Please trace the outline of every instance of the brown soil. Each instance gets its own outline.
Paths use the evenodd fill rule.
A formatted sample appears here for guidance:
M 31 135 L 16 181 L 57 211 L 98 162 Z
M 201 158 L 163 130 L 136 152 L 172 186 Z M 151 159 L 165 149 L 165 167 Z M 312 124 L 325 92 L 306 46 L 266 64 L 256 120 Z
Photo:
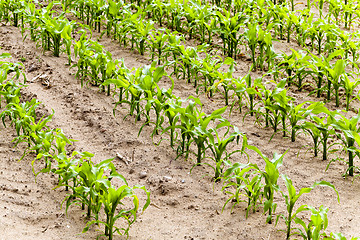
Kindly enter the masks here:
M 138 219 L 130 231 L 130 239 L 285 239 L 285 234 L 278 230 L 286 228 L 282 220 L 277 226 L 264 223 L 266 218 L 262 213 L 262 209 L 245 219 L 245 203 L 237 206 L 232 210 L 230 204 L 221 212 L 227 197 L 221 190 L 221 183 L 214 183 L 211 179 L 213 172 L 206 166 L 196 167 L 190 172 L 195 160 L 193 155 L 188 161 L 176 159 L 176 152 L 168 147 L 165 141 L 157 148 L 149 137 L 151 129 L 146 127 L 138 138 L 138 131 L 143 122 L 135 122 L 131 116 L 123 120 L 128 110 L 119 108 L 113 116 L 113 99 L 100 92 L 94 87 L 80 87 L 79 81 L 75 79 L 73 70 L 66 66 L 67 59 L 64 55 L 59 58 L 52 57 L 50 52 L 43 54 L 29 39 L 23 42 L 19 29 L 9 26 L 0 26 L 0 53 L 7 52 L 12 54 L 14 62 L 24 60 L 28 85 L 23 91 L 25 98 L 35 97 L 43 103 L 41 113 L 51 113 L 52 108 L 55 112 L 50 127 L 61 128 L 68 137 L 78 140 L 73 147 L 80 151 L 88 151 L 95 154 L 94 162 L 114 157 L 119 153 L 132 161 L 128 165 L 116 158 L 114 162 L 119 172 L 125 176 L 131 186 L 138 184 L 145 185 L 151 192 L 151 205 Z M 0 126 L 1 136 L 0 145 L 0 239 L 95 239 L 99 233 L 94 226 L 88 233 L 80 234 L 85 224 L 84 213 L 77 207 L 71 206 L 67 216 L 60 205 L 66 194 L 65 190 L 53 189 L 57 182 L 56 177 L 50 174 L 41 175 L 35 180 L 31 167 L 32 155 L 18 163 L 25 146 L 14 148 L 11 141 L 15 135 L 15 129 Z M 337 203 L 335 191 L 325 188 L 319 188 L 308 194 L 303 195 L 296 206 L 307 204 L 316 207 L 323 205 L 330 208 L 328 213 L 329 223 L 328 232 L 343 232 L 347 237 L 359 235 L 360 207 L 358 179 L 353 183 L 351 178 L 345 179 L 341 176 L 347 166 L 338 162 L 331 165 L 328 171 L 324 171 L 328 163 L 313 157 L 312 151 L 307 151 L 303 146 L 311 143 L 309 137 L 300 135 L 295 143 L 277 133 L 269 143 L 273 131 L 254 125 L 254 118 L 249 116 L 243 121 L 243 115 L 233 112 L 230 118 L 232 124 L 248 135 L 249 143 L 256 146 L 266 155 L 270 157 L 274 151 L 281 153 L 289 149 L 280 172 L 287 174 L 293 181 L 297 189 L 310 186 L 316 181 L 325 180 L 335 185 L 340 194 L 341 202 Z M 121 47 L 105 38 L 99 41 L 113 54 L 113 58 L 124 58 L 126 66 L 130 68 L 149 64 L 148 59 Z M 224 102 L 219 93 L 214 99 L 209 100 L 204 94 L 200 94 L 206 113 L 223 106 Z M 195 94 L 193 87 L 181 81 L 176 81 L 174 94 L 183 98 Z M 276 212 L 285 214 L 286 210 L 283 197 L 278 192 L 274 200 L 279 203 Z M 238 61 L 236 76 L 244 75 L 248 70 L 249 62 Z M 305 97 L 307 93 L 291 92 L 300 102 L 314 98 Z M 38 80 L 31 81 L 40 74 L 47 74 L 51 80 L 45 83 Z M 263 160 L 251 154 L 249 160 L 264 168 Z M 288 50 L 288 44 L 277 44 L 279 50 Z M 138 176 L 142 172 L 146 172 L 145 179 Z M 281 179 L 281 190 L 286 190 Z M 330 103 L 329 108 L 333 108 L 334 103 Z

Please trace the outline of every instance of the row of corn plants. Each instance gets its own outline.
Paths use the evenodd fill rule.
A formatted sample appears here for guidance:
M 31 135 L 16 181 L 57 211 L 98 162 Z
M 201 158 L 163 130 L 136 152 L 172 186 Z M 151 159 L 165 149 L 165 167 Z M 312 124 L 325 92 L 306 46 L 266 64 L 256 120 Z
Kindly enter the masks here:
M 54 113 L 48 116 L 38 116 L 36 110 L 40 104 L 34 97 L 31 101 L 21 102 L 21 88 L 25 86 L 26 79 L 22 72 L 20 64 L 13 64 L 1 61 L 0 66 L 1 99 L 5 100 L 6 104 L 0 114 L 4 127 L 8 125 L 15 127 L 17 136 L 13 140 L 16 146 L 22 143 L 26 149 L 19 160 L 35 155 L 31 163 L 35 177 L 42 173 L 51 173 L 58 176 L 58 184 L 55 188 L 63 187 L 69 192 L 63 202 L 66 205 L 66 214 L 69 207 L 73 204 L 79 205 L 83 211 L 87 208 L 86 216 L 88 221 L 83 231 L 86 232 L 92 224 L 101 224 L 105 226 L 104 235 L 110 240 L 116 232 L 121 235 L 129 235 L 130 226 L 135 222 L 138 215 L 139 207 L 139 198 L 136 194 L 136 189 L 143 189 L 148 197 L 142 209 L 143 212 L 150 203 L 150 193 L 142 186 L 137 185 L 133 187 L 128 186 L 126 180 L 122 175 L 118 173 L 112 161 L 114 159 L 108 159 L 96 164 L 91 160 L 94 154 L 87 152 L 68 152 L 67 147 L 72 144 L 74 140 L 67 138 L 61 129 L 52 129 L 47 125 L 51 120 Z M 125 219 L 126 226 L 119 227 L 114 223 L 119 219 Z M 129 207 L 124 204 L 125 199 L 131 199 L 133 203 L 133 207 Z M 24 76 L 24 83 L 19 82 L 20 75 Z M 10 56 L 7 54 L 1 54 L 0 59 Z M 101 217 L 106 214 L 106 221 Z M 120 183 L 121 187 L 115 187 Z M 120 180 L 115 183 L 116 179 Z

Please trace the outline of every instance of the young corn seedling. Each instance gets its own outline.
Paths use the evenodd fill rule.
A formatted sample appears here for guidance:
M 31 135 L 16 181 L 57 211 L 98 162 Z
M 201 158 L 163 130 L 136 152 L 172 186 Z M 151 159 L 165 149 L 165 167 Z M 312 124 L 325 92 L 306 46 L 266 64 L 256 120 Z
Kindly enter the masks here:
M 347 238 L 341 233 L 330 233 L 330 236 L 327 236 L 327 235 L 322 239 L 327 240 L 347 240 Z M 360 238 L 358 237 L 351 237 L 351 239 L 349 240 L 359 240 Z
M 315 240 L 319 240 L 326 235 L 324 231 L 326 230 L 328 226 L 328 222 L 327 213 L 329 209 L 322 206 L 319 207 L 319 209 L 306 205 L 303 205 L 297 209 L 297 213 L 298 213 L 306 211 L 311 211 L 311 215 L 309 223 L 307 225 L 301 218 L 297 217 L 295 217 L 294 222 L 302 227 L 302 229 L 300 228 L 296 228 L 296 231 L 292 234 L 300 235 L 304 240 L 311 239 Z M 323 238 L 321 239 L 325 239 L 327 238 Z
M 66 200 L 66 213 L 71 203 L 78 202 L 82 204 L 83 211 L 86 205 L 87 207 L 87 217 L 89 220 L 93 212 L 97 221 L 99 210 L 96 208 L 99 202 L 99 195 L 100 191 L 106 191 L 110 186 L 110 182 L 104 173 L 107 169 L 111 168 L 111 161 L 114 159 L 107 159 L 95 165 L 90 160 L 84 161 L 78 170 L 79 181 L 79 185 L 74 188 L 72 192 L 75 192 L 75 196 L 69 195 L 64 199 L 64 203 Z
M 204 84 L 203 82 L 205 92 L 208 93 L 211 98 L 213 96 L 213 92 L 211 88 L 214 84 L 215 81 L 218 76 L 219 69 L 223 64 L 222 58 L 221 57 L 217 55 L 215 58 L 211 55 L 209 54 L 208 53 L 202 62 L 202 68 L 199 69 L 204 78 Z
M 306 69 L 309 67 L 309 62 L 311 58 L 308 54 L 302 51 L 296 51 L 292 49 L 291 49 L 293 53 L 291 54 L 294 56 L 295 60 L 292 67 L 295 74 L 296 75 L 292 78 L 292 82 L 297 86 L 299 91 L 301 91 L 302 87 L 304 86 L 303 81 L 306 77 L 312 73 L 313 72 Z M 296 83 L 295 80 L 296 77 L 298 81 Z
M 190 133 L 191 138 L 192 138 L 197 146 L 197 165 L 200 165 L 204 157 L 205 151 L 209 146 L 209 142 L 208 140 L 211 135 L 219 128 L 223 126 L 226 122 L 221 116 L 225 111 L 227 107 L 224 107 L 214 111 L 209 115 L 206 114 L 202 112 L 201 111 L 197 117 L 197 122 L 194 128 Z M 216 120 L 220 120 L 221 122 L 217 125 L 215 129 L 207 127 L 211 121 L 215 121 Z M 206 142 L 208 146 L 205 145 Z
M 42 15 L 38 21 L 41 28 L 43 29 L 42 33 L 42 44 L 44 51 L 49 50 L 52 46 L 54 56 L 59 58 L 61 49 L 60 49 L 62 44 L 65 44 L 67 53 L 70 58 L 71 35 L 72 30 L 74 23 L 69 21 L 61 15 L 57 17 L 53 17 L 46 13 L 46 14 Z
M 339 89 L 341 85 L 341 79 L 344 73 L 345 74 L 346 74 L 345 70 L 345 66 L 346 62 L 342 59 L 338 59 L 332 68 L 327 68 L 328 74 L 329 72 L 328 79 L 328 101 L 330 97 L 331 85 L 331 83 L 334 89 L 334 93 L 336 100 L 336 107 L 339 107 L 340 103 L 339 99 Z
M 311 53 L 312 59 L 312 63 L 308 66 L 313 72 L 317 77 L 317 90 L 316 88 L 317 97 L 320 97 L 323 87 L 322 87 L 324 79 L 329 73 L 328 74 L 328 69 L 331 68 L 330 65 L 330 61 L 336 57 L 344 55 L 343 54 L 343 50 L 336 50 L 336 51 L 332 53 L 327 57 L 322 56 L 318 57 L 312 54 Z M 331 82 L 328 78 L 327 91 L 327 98 L 329 101 L 331 94 L 331 90 L 328 88 L 331 88 Z
M 133 34 L 135 35 L 136 47 L 138 51 L 141 55 L 144 55 L 145 52 L 148 47 L 147 42 L 149 36 L 154 29 L 154 24 L 152 21 L 148 22 L 147 22 L 144 20 L 141 21 L 136 24 L 135 34 L 134 31 Z
M 175 135 L 175 128 L 180 116 L 179 115 L 179 108 L 183 108 L 182 107 L 183 100 L 179 98 L 173 97 L 175 98 L 169 98 L 165 104 L 164 105 L 164 113 L 167 118 L 168 118 L 169 126 L 169 127 L 163 130 L 162 134 L 170 130 L 170 146 L 173 147 L 174 147 L 174 142 L 177 137 L 177 135 Z
M 341 131 L 342 134 L 335 132 L 336 135 L 342 142 L 343 149 L 347 151 L 348 155 L 348 167 L 347 171 L 351 177 L 353 176 L 354 170 L 354 157 L 359 156 L 357 148 L 355 146 L 355 142 L 359 145 L 360 141 L 360 137 L 359 135 L 360 129 L 357 125 L 360 120 L 360 113 L 350 119 L 340 114 L 336 113 L 330 116 L 332 120 L 331 126 L 337 130 Z M 341 117 L 338 119 L 336 118 Z
M 274 96 L 279 94 L 280 93 L 285 90 L 286 80 L 287 79 L 282 79 L 277 85 L 275 89 L 270 93 L 270 91 L 267 91 L 265 87 L 262 87 L 262 90 L 264 93 L 262 100 L 264 104 L 265 110 L 265 119 L 266 125 L 267 127 L 269 122 L 274 131 L 274 133 L 276 133 L 278 129 L 278 125 L 281 121 L 281 114 L 280 107 L 274 99 Z
M 111 31 L 114 27 L 114 39 L 116 38 L 117 32 L 116 33 L 117 28 L 117 24 L 121 19 L 121 11 L 124 4 L 123 2 L 118 2 L 110 0 L 108 0 L 108 5 L 106 11 L 106 17 L 107 21 L 106 30 L 107 36 L 109 37 L 111 33 Z
M 295 188 L 290 178 L 283 174 L 281 175 L 285 183 L 285 184 L 287 188 L 287 193 L 285 193 L 281 191 L 282 196 L 285 198 L 285 202 L 287 207 L 287 216 L 281 214 L 277 216 L 276 224 L 281 216 L 285 221 L 286 227 L 287 225 L 286 234 L 286 240 L 290 239 L 291 234 L 292 230 L 291 225 L 294 220 L 299 212 L 300 212 L 303 211 L 303 207 L 300 207 L 300 211 L 299 210 L 299 209 L 294 213 L 293 214 L 294 208 L 294 207 L 297 201 L 304 193 L 308 193 L 312 191 L 316 186 L 326 186 L 332 188 L 336 193 L 338 202 L 340 202 L 339 194 L 338 193 L 334 186 L 330 183 L 325 181 L 315 182 L 312 186 L 307 188 L 302 188 L 297 194 Z
M 320 102 L 313 102 L 315 103 L 308 102 L 304 102 L 295 106 L 292 101 L 291 103 L 290 101 L 289 112 L 289 119 L 291 127 L 291 141 L 294 142 L 296 136 L 296 132 L 302 128 L 302 123 L 299 123 L 299 121 L 302 121 L 306 119 L 310 114 L 314 114 L 327 113 L 328 109 L 324 106 L 324 103 Z M 306 108 L 303 108 L 303 106 L 308 103 L 312 103 Z M 315 148 L 317 147 L 316 145 Z
M 156 55 L 157 55 L 158 63 L 159 66 L 161 63 L 161 61 L 164 57 L 164 52 L 167 47 L 168 47 L 167 42 L 170 34 L 168 30 L 162 29 L 157 30 L 159 31 L 155 31 L 150 35 L 150 39 L 149 42 L 151 46 L 151 61 L 154 61 Z
M 290 117 L 291 115 L 289 114 L 293 113 L 293 117 L 297 115 L 294 113 L 295 109 L 293 104 L 294 98 L 287 96 L 287 91 L 288 90 L 284 89 L 283 90 L 273 95 L 273 98 L 274 102 L 271 106 L 271 108 L 275 111 L 279 111 L 281 116 L 281 120 L 283 128 L 282 130 L 283 132 L 283 137 L 286 137 L 287 128 L 286 127 L 286 119 Z M 293 118 L 292 121 L 293 119 L 295 123 L 295 121 Z
M 91 221 L 87 223 L 86 227 L 83 229 L 83 233 L 88 231 L 89 227 L 93 224 L 104 224 L 105 227 L 104 236 L 108 237 L 109 240 L 113 239 L 114 232 L 116 232 L 120 235 L 125 235 L 129 238 L 129 231 L 132 224 L 136 221 L 138 213 L 137 212 L 139 208 L 139 199 L 135 192 L 136 189 L 141 189 L 145 192 L 147 196 L 147 200 L 142 209 L 142 212 L 146 210 L 150 203 L 150 192 L 146 190 L 144 186 L 134 186 L 133 188 L 129 187 L 125 180 L 125 184 L 117 188 L 110 186 L 104 191 L 99 194 L 99 201 L 104 205 L 104 209 L 106 216 L 106 221 L 96 220 Z M 115 226 L 115 221 L 121 218 L 125 219 L 127 223 L 127 227 L 120 227 Z M 133 207 L 128 209 L 124 208 L 124 199 L 132 199 Z M 120 205 L 122 207 L 119 209 Z M 122 177 L 124 180 L 126 179 Z
M 247 141 L 245 134 L 240 133 L 237 127 L 233 127 L 233 131 L 230 135 L 228 133 L 231 126 L 229 121 L 225 121 L 216 126 L 215 133 L 216 139 L 211 133 L 208 137 L 209 141 L 208 142 L 209 147 L 213 154 L 213 159 L 215 163 L 215 167 L 210 166 L 215 170 L 215 175 L 214 177 L 215 181 L 219 181 L 222 172 L 222 168 L 223 162 L 228 162 L 230 156 L 237 152 L 243 152 Z M 243 149 L 234 151 L 230 153 L 226 150 L 228 144 L 236 140 L 237 145 L 239 143 L 240 135 L 243 139 L 242 148 Z M 228 129 L 222 138 L 219 135 L 218 129 L 223 127 L 227 127 Z
M 236 103 L 238 103 L 239 107 L 239 112 L 242 113 L 242 107 L 244 106 L 243 99 L 246 98 L 246 86 L 245 79 L 240 77 L 238 78 L 232 78 L 232 82 L 230 84 L 229 82 L 228 89 L 229 91 L 233 91 L 237 98 L 237 101 L 233 101 L 233 104 L 231 105 L 230 114 L 232 110 Z
M 300 125 L 300 126 L 302 130 L 306 133 L 310 134 L 311 138 L 312 138 L 314 145 L 311 149 L 314 149 L 314 156 L 317 157 L 318 155 L 319 144 L 320 142 L 321 136 L 321 132 L 314 123 L 306 121 Z
M 214 91 L 214 92 L 221 86 L 223 87 L 224 93 L 225 105 L 228 106 L 229 104 L 229 91 L 231 87 L 228 86 L 232 83 L 233 76 L 233 72 L 235 71 L 234 65 L 235 63 L 233 59 L 231 58 L 226 58 L 224 62 L 225 65 L 230 65 L 228 71 L 224 73 L 220 71 L 217 72 L 218 75 L 217 78 L 220 79 L 218 82 L 213 85 L 210 89 Z
M 258 25 L 256 24 L 250 24 L 248 25 L 248 29 L 245 33 L 245 39 L 247 40 L 249 48 L 251 51 L 251 57 L 253 65 L 252 65 L 255 70 L 256 68 L 256 63 L 255 58 L 256 50 L 258 43 L 257 33 L 258 31 Z
M 188 99 L 188 104 L 186 108 L 178 108 L 177 111 L 180 116 L 180 120 L 181 124 L 173 127 L 174 128 L 179 128 L 181 131 L 181 143 L 177 151 L 179 155 L 178 156 L 185 153 L 185 159 L 189 159 L 188 158 L 190 151 L 190 146 L 192 142 L 191 136 L 191 132 L 193 132 L 195 127 L 196 126 L 198 121 L 198 117 L 202 111 L 202 104 L 200 100 L 200 99 L 190 96 Z
M 270 224 L 272 223 L 272 217 L 276 210 L 277 205 L 274 201 L 274 193 L 279 191 L 278 179 L 280 175 L 279 174 L 279 168 L 282 164 L 284 156 L 287 152 L 287 151 L 281 155 L 274 153 L 272 160 L 263 155 L 259 149 L 253 146 L 247 145 L 247 148 L 254 151 L 259 154 L 266 164 L 265 171 L 260 171 L 260 175 L 261 174 L 265 182 L 263 193 L 265 199 L 264 206 L 264 214 L 268 213 L 267 217 L 266 222 Z
M 216 25 L 217 25 L 217 21 L 215 17 L 216 16 L 215 12 L 210 4 L 203 4 L 199 5 L 195 4 L 196 8 L 195 7 L 197 14 L 196 21 L 199 26 L 200 40 L 201 44 L 204 44 L 206 41 L 206 35 L 208 35 L 208 38 L 207 43 L 211 44 L 212 35 L 215 31 Z
M 158 135 L 158 130 L 161 129 L 162 129 L 162 125 L 164 121 L 164 116 L 160 113 L 163 111 L 164 111 L 165 104 L 168 99 L 172 98 L 172 94 L 173 86 L 169 89 L 161 89 L 158 87 L 157 89 L 156 98 L 151 99 L 150 102 L 151 106 L 154 110 L 156 115 L 156 119 L 154 123 L 155 126 L 152 134 L 152 138 L 155 134 Z
M 333 119 L 331 116 L 333 113 L 329 111 L 326 111 L 327 116 L 325 116 L 321 118 L 317 116 L 313 115 L 310 116 L 310 118 L 321 133 L 320 143 L 321 141 L 323 148 L 323 160 L 327 160 L 327 154 L 331 145 L 330 146 L 327 144 L 329 137 L 335 133 L 334 129 L 330 128 L 332 123 L 332 119 Z
M 232 209 L 241 202 L 247 202 L 246 215 L 246 219 L 251 209 L 252 209 L 254 214 L 258 207 L 262 202 L 262 196 L 264 184 L 262 182 L 262 176 L 258 167 L 256 164 L 248 164 L 234 163 L 225 171 L 222 177 L 224 181 L 222 189 L 226 193 L 230 195 L 230 196 L 226 201 L 222 209 L 223 212 L 229 202 L 234 202 Z M 235 191 L 231 191 L 230 188 L 235 188 Z M 243 200 L 242 197 L 248 198 L 247 200 Z
M 253 84 L 252 81 L 250 73 L 249 73 L 243 78 L 245 78 L 246 88 L 247 86 L 246 91 L 248 95 L 250 111 L 250 115 L 253 116 L 255 111 L 256 113 L 258 112 L 254 109 L 256 105 L 256 103 L 254 103 L 255 97 L 256 95 L 260 97 L 261 97 L 261 95 L 259 91 L 258 92 L 257 87 L 261 85 L 262 78 L 256 78 Z
M 344 77 L 342 81 L 342 86 L 345 90 L 346 104 L 346 111 L 349 111 L 350 105 L 350 103 L 354 100 L 359 98 L 358 96 L 360 95 L 356 94 L 354 97 L 354 94 L 355 90 L 360 83 L 360 82 L 357 78 L 355 81 L 350 80 L 350 78 L 346 75 L 344 75 Z
M 224 55 L 226 55 L 235 59 L 236 61 L 236 58 L 238 50 L 238 44 L 240 43 L 242 36 L 242 34 L 237 35 L 240 29 L 243 25 L 243 20 L 245 20 L 240 17 L 240 13 L 238 13 L 231 17 L 231 13 L 225 10 L 224 9 L 224 14 L 219 11 L 216 12 L 216 16 L 218 17 L 218 21 L 220 24 L 220 36 L 223 42 L 223 46 L 222 48 L 224 52 Z

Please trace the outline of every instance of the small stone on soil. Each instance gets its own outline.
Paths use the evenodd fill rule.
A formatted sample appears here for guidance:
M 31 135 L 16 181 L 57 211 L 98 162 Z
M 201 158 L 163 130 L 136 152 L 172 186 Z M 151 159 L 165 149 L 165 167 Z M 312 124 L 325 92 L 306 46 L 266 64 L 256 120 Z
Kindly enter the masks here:
M 140 172 L 139 174 L 139 178 L 142 179 L 147 177 L 147 172 Z

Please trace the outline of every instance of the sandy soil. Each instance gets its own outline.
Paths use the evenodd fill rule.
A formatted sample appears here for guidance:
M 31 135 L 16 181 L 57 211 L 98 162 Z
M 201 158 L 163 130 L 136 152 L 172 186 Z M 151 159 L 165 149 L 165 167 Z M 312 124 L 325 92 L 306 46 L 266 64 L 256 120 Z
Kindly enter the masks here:
M 55 112 L 51 127 L 61 128 L 68 137 L 78 140 L 73 147 L 79 151 L 88 151 L 95 154 L 94 162 L 114 157 L 118 153 L 132 160 L 128 165 L 118 159 L 114 162 L 119 172 L 125 176 L 131 186 L 141 184 L 151 191 L 151 205 L 138 219 L 130 231 L 130 239 L 285 239 L 285 234 L 278 230 L 286 228 L 282 220 L 277 226 L 264 223 L 266 218 L 262 214 L 262 209 L 245 219 L 245 204 L 240 204 L 231 211 L 230 204 L 221 212 L 227 197 L 221 190 L 221 183 L 214 183 L 209 176 L 213 174 L 208 166 L 197 167 L 190 173 L 195 159 L 188 160 L 178 159 L 174 161 L 176 154 L 165 142 L 158 147 L 154 145 L 149 137 L 151 130 L 146 128 L 138 138 L 137 134 L 142 122 L 135 123 L 134 119 L 130 117 L 123 119 L 127 111 L 118 107 L 115 118 L 112 113 L 114 100 L 92 87 L 81 88 L 74 76 L 74 70 L 69 70 L 66 57 L 55 58 L 49 53 L 43 54 L 29 39 L 23 42 L 19 29 L 9 26 L 0 26 L 0 53 L 9 51 L 13 56 L 13 61 L 25 60 L 26 75 L 29 81 L 27 87 L 23 89 L 23 95 L 28 99 L 35 97 L 43 103 L 41 109 L 42 113 L 50 113 L 52 108 Z M 35 180 L 31 170 L 31 156 L 18 163 L 24 146 L 13 148 L 11 141 L 15 135 L 15 129 L 0 127 L 0 239 L 95 239 L 98 234 L 94 226 L 87 234 L 80 234 L 85 225 L 84 213 L 76 207 L 70 207 L 67 217 L 61 203 L 67 193 L 62 190 L 52 190 L 56 185 L 56 177 L 51 175 L 41 175 Z M 310 143 L 309 137 L 300 135 L 295 143 L 291 143 L 290 139 L 282 137 L 280 132 L 269 142 L 273 130 L 254 125 L 254 118 L 247 116 L 243 122 L 243 115 L 234 112 L 230 118 L 231 122 L 248 135 L 249 143 L 256 146 L 267 156 L 271 156 L 274 150 L 281 153 L 289 149 L 280 172 L 287 174 L 293 181 L 297 189 L 310 186 L 316 181 L 325 180 L 335 185 L 340 194 L 341 202 L 337 203 L 335 191 L 325 188 L 319 188 L 301 198 L 296 205 L 307 204 L 316 207 L 323 205 L 330 208 L 328 215 L 329 221 L 328 231 L 341 232 L 348 236 L 359 236 L 360 210 L 360 187 L 357 180 L 341 177 L 346 168 L 345 164 L 335 163 L 325 172 L 328 163 L 314 157 L 312 152 L 302 147 Z M 99 41 L 112 53 L 114 58 L 124 58 L 127 68 L 138 67 L 149 63 L 148 58 L 120 47 L 109 39 L 105 38 Z M 195 94 L 193 87 L 182 81 L 176 81 L 174 94 L 183 98 Z M 223 100 L 219 94 L 211 101 L 203 94 L 199 95 L 205 106 L 205 111 L 209 112 L 223 106 Z M 249 62 L 239 60 L 236 75 L 244 75 L 249 67 Z M 278 193 L 274 199 L 279 205 L 276 213 L 285 213 L 284 198 Z M 300 101 L 316 100 L 294 90 L 290 93 Z M 45 84 L 40 81 L 30 81 L 35 77 L 44 73 L 50 76 L 50 82 Z M 250 161 L 264 167 L 263 161 L 252 153 Z M 285 51 L 289 46 L 280 41 L 276 47 Z M 140 172 L 146 172 L 146 177 L 140 178 Z M 335 103 L 329 103 L 328 107 L 333 109 Z M 281 179 L 281 189 L 285 190 Z M 239 146 L 231 146 L 235 149 Z

